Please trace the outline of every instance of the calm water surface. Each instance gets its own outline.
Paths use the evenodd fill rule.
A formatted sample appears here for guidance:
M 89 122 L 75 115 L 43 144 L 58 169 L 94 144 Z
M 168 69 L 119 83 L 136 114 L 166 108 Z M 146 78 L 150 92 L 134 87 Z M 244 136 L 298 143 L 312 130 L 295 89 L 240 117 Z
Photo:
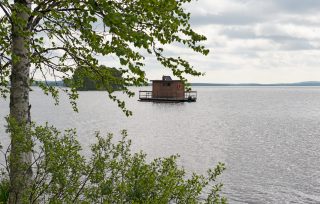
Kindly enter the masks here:
M 88 150 L 89 144 L 94 142 L 94 132 L 99 131 L 104 134 L 112 132 L 118 135 L 122 129 L 127 129 L 135 151 L 142 150 L 146 152 L 150 158 L 165 156 L 177 153 L 181 155 L 180 162 L 187 170 L 202 173 L 220 161 L 225 163 L 227 168 L 222 177 L 224 185 L 224 192 L 230 203 L 320 203 L 320 87 L 196 87 L 198 94 L 198 101 L 194 103 L 180 103 L 176 104 L 162 103 L 138 102 L 136 98 L 126 99 L 128 108 L 134 112 L 133 116 L 128 118 L 118 109 L 115 103 L 109 101 L 106 95 L 102 92 L 80 92 L 80 98 L 78 102 L 80 113 L 74 113 L 65 96 L 61 94 L 61 101 L 59 106 L 54 106 L 51 97 L 43 96 L 41 91 L 37 89 L 31 93 L 32 111 L 33 120 L 41 124 L 47 121 L 60 129 L 77 128 L 81 142 L 84 146 L 84 153 Z M 1 142 L 7 145 L 8 139 L 4 133 L 4 116 L 8 114 L 8 102 L 0 99 L 0 124 Z

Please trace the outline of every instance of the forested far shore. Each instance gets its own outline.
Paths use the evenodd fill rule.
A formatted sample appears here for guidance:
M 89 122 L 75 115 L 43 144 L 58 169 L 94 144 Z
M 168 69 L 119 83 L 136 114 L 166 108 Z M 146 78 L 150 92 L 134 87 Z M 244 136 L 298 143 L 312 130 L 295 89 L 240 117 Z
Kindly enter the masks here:
M 191 86 L 320 86 L 320 81 L 309 81 L 311 82 L 306 82 L 288 83 L 272 83 L 268 84 L 250 83 L 235 83 L 237 84 L 229 83 L 190 83 Z M 42 81 L 38 80 L 40 81 L 34 81 L 32 84 L 32 86 L 36 86 L 40 83 L 45 83 L 50 86 L 58 86 L 67 87 L 67 85 L 62 81 Z M 153 84 L 149 83 L 148 86 L 150 86 Z

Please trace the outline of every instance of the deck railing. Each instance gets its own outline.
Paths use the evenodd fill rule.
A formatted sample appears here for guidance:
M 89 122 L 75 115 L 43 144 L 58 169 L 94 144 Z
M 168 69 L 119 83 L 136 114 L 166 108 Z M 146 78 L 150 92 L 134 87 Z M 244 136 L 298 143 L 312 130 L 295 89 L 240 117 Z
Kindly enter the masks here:
M 186 91 L 185 94 L 185 100 L 196 100 L 197 98 L 197 91 Z M 152 99 L 152 91 L 139 91 L 139 99 Z
M 185 99 L 196 100 L 197 98 L 197 91 L 186 91 L 185 94 Z
M 152 97 L 152 91 L 139 91 L 139 99 L 151 99 Z

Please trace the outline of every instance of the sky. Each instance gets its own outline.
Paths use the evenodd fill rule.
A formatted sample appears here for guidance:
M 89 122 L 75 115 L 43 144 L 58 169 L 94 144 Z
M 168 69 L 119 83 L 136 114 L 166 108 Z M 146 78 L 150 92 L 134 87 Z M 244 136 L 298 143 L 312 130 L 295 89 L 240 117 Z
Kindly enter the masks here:
M 191 13 L 191 26 L 198 32 L 206 36 L 208 40 L 203 44 L 211 50 L 209 56 L 201 56 L 181 47 L 171 46 L 168 47 L 168 52 L 174 56 L 181 56 L 186 59 L 200 71 L 207 74 L 202 77 L 188 77 L 190 82 L 232 83 L 270 83 L 312 81 L 320 81 L 320 0 L 197 0 L 184 7 Z M 149 59 L 146 69 L 148 78 L 154 79 L 171 73 Z
M 185 5 L 185 9 L 191 13 L 191 24 L 194 30 L 207 37 L 207 41 L 203 43 L 210 51 L 209 55 L 205 56 L 193 52 L 189 49 L 174 45 L 166 46 L 167 54 L 175 57 L 180 56 L 187 60 L 199 71 L 204 72 L 206 76 L 196 77 L 187 77 L 190 82 L 219 83 L 285 83 L 307 81 L 320 81 L 320 0 L 194 0 L 189 4 Z M 145 68 L 148 80 L 159 79 L 164 75 L 172 75 L 171 71 L 162 67 L 154 58 L 146 55 L 146 64 Z M 100 63 L 116 67 L 116 60 L 113 56 L 102 59 Z

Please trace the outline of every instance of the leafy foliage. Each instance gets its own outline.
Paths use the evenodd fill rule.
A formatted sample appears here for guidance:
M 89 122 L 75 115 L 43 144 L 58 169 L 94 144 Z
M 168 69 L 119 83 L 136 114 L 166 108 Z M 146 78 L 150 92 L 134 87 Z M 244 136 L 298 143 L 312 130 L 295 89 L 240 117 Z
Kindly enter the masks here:
M 9 195 L 9 181 L 7 177 L 3 177 L 3 175 L 1 175 L 0 180 L 0 204 L 4 204 L 7 203 Z
M 9 195 L 9 180 L 5 172 L 5 169 L 0 169 L 0 204 L 4 204 L 7 203 Z M 5 152 L 2 151 L 3 147 L 0 142 L 0 150 L 5 156 Z M 5 167 L 5 165 L 0 165 L 3 166 Z
M 9 195 L 9 183 L 8 179 L 4 179 L 0 178 L 0 204 L 4 204 L 7 203 Z
M 1 0 L 0 5 L 0 29 L 0 94 L 5 95 L 8 91 L 9 83 L 8 83 L 12 62 L 20 58 L 12 54 L 11 46 L 12 42 L 11 30 L 14 26 L 19 28 L 16 34 L 25 37 L 30 55 L 22 56 L 28 58 L 32 69 L 32 77 L 41 75 L 45 80 L 49 76 L 56 78 L 65 79 L 71 78 L 77 67 L 85 67 L 86 73 L 90 78 L 101 82 L 103 87 L 108 87 L 113 80 L 112 76 L 101 67 L 100 59 L 106 56 L 111 56 L 119 66 L 115 68 L 121 72 L 123 79 L 121 83 L 122 91 L 132 97 L 134 93 L 125 87 L 133 85 L 138 86 L 146 84 L 147 80 L 143 69 L 145 57 L 143 53 L 155 57 L 159 63 L 172 70 L 173 74 L 185 81 L 185 74 L 200 75 L 187 61 L 179 57 L 175 58 L 165 55 L 165 47 L 169 44 L 181 44 L 195 51 L 206 55 L 209 51 L 198 42 L 205 41 L 206 37 L 195 32 L 189 24 L 190 14 L 183 9 L 184 4 L 188 3 L 192 0 L 134 0 L 106 0 L 48 0 L 20 1 L 13 3 L 9 0 Z M 64 89 L 75 107 L 77 97 L 77 83 L 73 83 L 71 90 Z M 113 96 L 111 90 L 107 89 L 110 98 L 118 103 L 128 116 L 132 113 L 124 107 L 122 102 Z M 42 87 L 46 93 L 51 92 L 58 102 L 58 98 L 56 88 L 50 88 L 44 83 Z M 30 16 L 26 22 L 18 18 L 14 13 L 25 12 Z
M 67 130 L 63 134 L 53 127 L 32 125 L 30 129 L 34 148 L 33 155 L 35 159 L 32 165 L 34 172 L 31 189 L 27 189 L 29 193 L 27 202 L 56 203 L 225 203 L 226 199 L 220 196 L 222 184 L 215 184 L 217 178 L 225 168 L 223 164 L 219 163 L 215 169 L 209 170 L 207 176 L 193 174 L 187 178 L 185 170 L 177 165 L 177 156 L 156 159 L 150 162 L 146 162 L 146 156 L 143 152 L 132 153 L 130 149 L 131 141 L 127 139 L 127 132 L 123 130 L 121 139 L 117 142 L 114 142 L 112 133 L 104 137 L 96 133 L 97 142 L 91 147 L 91 154 L 90 158 L 84 158 L 81 154 L 81 147 L 76 139 L 76 132 L 73 130 Z

